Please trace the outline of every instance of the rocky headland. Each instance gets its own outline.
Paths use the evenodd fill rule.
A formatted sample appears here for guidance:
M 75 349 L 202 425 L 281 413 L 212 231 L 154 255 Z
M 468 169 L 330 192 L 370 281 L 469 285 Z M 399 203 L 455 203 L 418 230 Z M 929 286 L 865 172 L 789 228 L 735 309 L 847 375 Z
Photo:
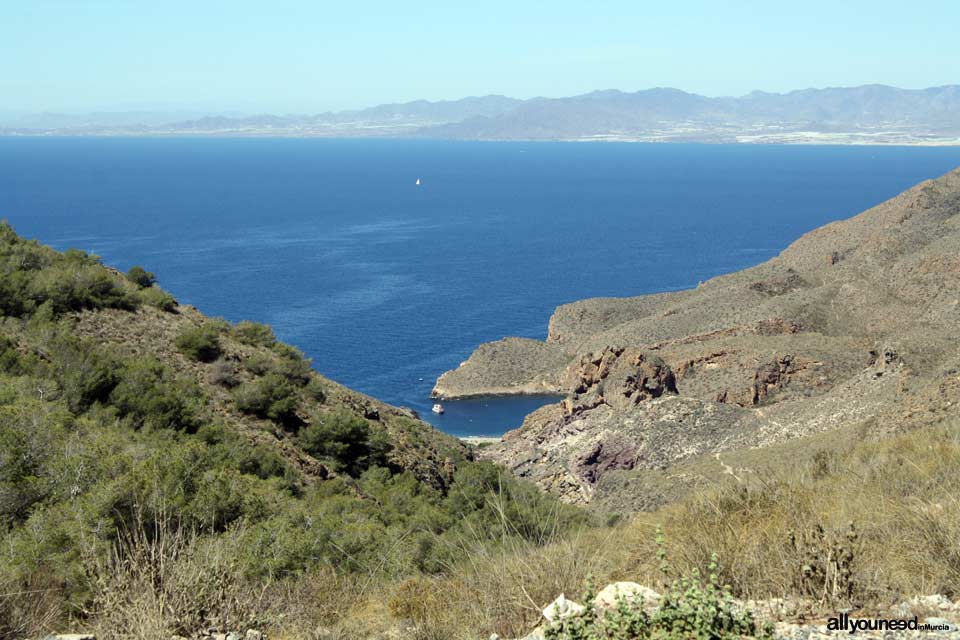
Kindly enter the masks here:
M 709 475 L 733 475 L 760 452 L 789 457 L 791 444 L 816 439 L 862 439 L 933 424 L 960 413 L 960 347 L 956 340 L 960 316 L 960 169 L 926 182 L 848 220 L 828 224 L 801 237 L 778 256 L 758 266 L 709 280 L 690 290 L 620 299 L 591 299 L 560 306 L 550 320 L 547 341 L 511 338 L 480 346 L 462 366 L 441 376 L 433 393 L 440 398 L 488 394 L 557 393 L 566 397 L 529 415 L 521 427 L 478 453 L 574 503 L 604 503 L 627 509 L 653 509 Z

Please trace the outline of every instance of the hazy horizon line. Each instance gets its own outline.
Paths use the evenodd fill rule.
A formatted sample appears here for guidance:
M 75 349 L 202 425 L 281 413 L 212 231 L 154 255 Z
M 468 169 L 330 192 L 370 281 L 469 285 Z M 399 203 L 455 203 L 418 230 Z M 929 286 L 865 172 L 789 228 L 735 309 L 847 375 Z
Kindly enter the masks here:
M 919 92 L 960 86 L 957 82 L 914 88 L 907 88 L 879 82 L 850 85 L 811 86 L 783 91 L 772 91 L 757 89 L 741 94 L 724 94 L 710 95 L 673 86 L 651 86 L 630 91 L 612 87 L 573 94 L 552 96 L 540 95 L 522 98 L 496 92 L 478 93 L 452 98 L 416 98 L 408 100 L 393 100 L 349 108 L 320 110 L 314 109 L 276 109 L 243 105 L 217 106 L 199 104 L 151 102 L 130 104 L 104 105 L 86 108 L 12 108 L 8 106 L 0 108 L 0 114 L 15 117 L 46 115 L 76 115 L 154 113 L 183 113 L 201 117 L 213 115 L 224 117 L 240 117 L 264 115 L 291 116 L 337 114 L 355 112 L 382 107 L 399 106 L 419 103 L 440 104 L 490 98 L 500 98 L 524 102 L 568 99 L 603 93 L 634 94 L 655 91 L 675 91 L 690 95 L 712 99 L 743 99 L 756 94 L 782 96 L 811 91 L 824 91 L 875 87 L 908 92 Z

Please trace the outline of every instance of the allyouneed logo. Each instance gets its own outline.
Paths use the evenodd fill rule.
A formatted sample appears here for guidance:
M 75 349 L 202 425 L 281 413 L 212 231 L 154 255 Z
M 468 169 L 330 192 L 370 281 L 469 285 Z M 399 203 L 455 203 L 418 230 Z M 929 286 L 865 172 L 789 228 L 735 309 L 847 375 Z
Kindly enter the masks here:
M 947 624 L 934 624 L 926 622 L 920 623 L 916 616 L 911 619 L 868 619 L 864 618 L 852 619 L 849 614 L 843 613 L 838 616 L 829 618 L 827 624 L 827 631 L 846 631 L 851 634 L 868 631 L 949 631 L 951 627 Z

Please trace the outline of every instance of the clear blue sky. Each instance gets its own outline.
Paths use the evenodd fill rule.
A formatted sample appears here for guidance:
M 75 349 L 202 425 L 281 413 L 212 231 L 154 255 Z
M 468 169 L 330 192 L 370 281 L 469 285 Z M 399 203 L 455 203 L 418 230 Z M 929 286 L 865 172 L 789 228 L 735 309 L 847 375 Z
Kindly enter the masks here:
M 739 95 L 754 89 L 784 91 L 797 88 L 882 83 L 911 88 L 960 83 L 960 2 L 954 0 L 885 1 L 833 0 L 778 2 L 613 0 L 608 2 L 411 0 L 403 3 L 380 0 L 191 0 L 0 0 L 0 109 L 67 111 L 165 106 L 252 111 L 303 112 L 360 107 L 386 102 L 499 93 L 517 97 L 570 95 L 608 87 L 630 91 L 656 86 L 670 86 L 708 95 Z

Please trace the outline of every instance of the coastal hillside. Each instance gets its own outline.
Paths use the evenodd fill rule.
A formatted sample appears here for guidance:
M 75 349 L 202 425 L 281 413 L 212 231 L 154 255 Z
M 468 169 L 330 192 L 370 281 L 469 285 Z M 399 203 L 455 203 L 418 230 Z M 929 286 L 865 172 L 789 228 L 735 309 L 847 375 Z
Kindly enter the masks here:
M 546 342 L 512 338 L 480 346 L 468 361 L 438 379 L 433 395 L 447 399 L 489 393 L 556 393 L 566 399 L 536 411 L 500 443 L 484 449 L 481 454 L 568 501 L 631 510 L 655 508 L 720 475 L 737 473 L 735 468 L 755 469 L 759 460 L 788 459 L 799 448 L 881 437 L 954 419 L 960 414 L 960 354 L 955 338 L 960 327 L 960 170 L 921 184 L 853 218 L 809 232 L 775 258 L 756 267 L 703 282 L 696 289 L 624 299 L 594 299 L 563 305 L 551 317 Z
M 469 552 L 509 544 L 540 546 L 586 518 L 473 457 L 470 448 L 424 423 L 410 410 L 390 406 L 320 376 L 300 351 L 278 341 L 269 327 L 252 322 L 228 323 L 178 303 L 140 266 L 122 274 L 101 264 L 97 257 L 75 249 L 62 253 L 20 237 L 4 222 L 0 231 L 0 638 L 45 637 L 50 631 L 96 630 L 99 638 L 205 637 L 207 631 L 286 630 L 297 638 L 321 623 L 334 630 L 363 617 L 357 610 L 368 606 L 371 583 L 389 592 L 407 577 L 429 578 L 465 560 Z M 384 612 L 385 626 L 401 624 Z

